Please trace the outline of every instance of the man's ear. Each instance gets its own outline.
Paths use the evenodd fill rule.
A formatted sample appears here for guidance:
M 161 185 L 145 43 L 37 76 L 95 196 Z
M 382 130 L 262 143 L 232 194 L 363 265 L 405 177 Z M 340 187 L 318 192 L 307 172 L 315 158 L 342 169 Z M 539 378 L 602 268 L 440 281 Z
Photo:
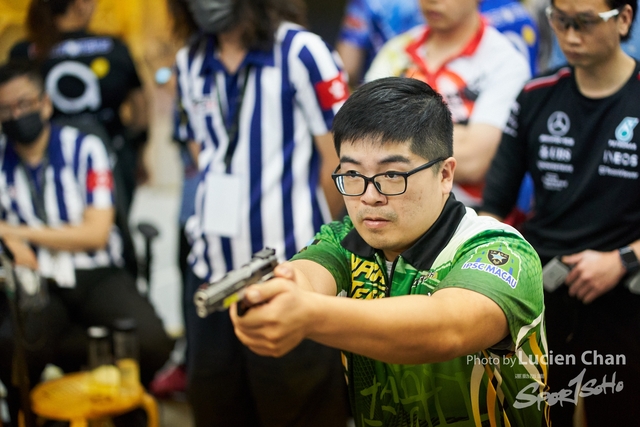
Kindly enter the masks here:
M 453 185 L 454 174 L 457 163 L 455 157 L 449 157 L 443 161 L 438 174 L 440 178 L 440 182 L 442 186 L 443 192 L 447 194 L 451 192 Z
M 624 37 L 629 34 L 630 28 L 634 18 L 633 11 L 632 7 L 627 3 L 622 9 L 618 15 L 617 20 L 618 30 L 620 37 Z

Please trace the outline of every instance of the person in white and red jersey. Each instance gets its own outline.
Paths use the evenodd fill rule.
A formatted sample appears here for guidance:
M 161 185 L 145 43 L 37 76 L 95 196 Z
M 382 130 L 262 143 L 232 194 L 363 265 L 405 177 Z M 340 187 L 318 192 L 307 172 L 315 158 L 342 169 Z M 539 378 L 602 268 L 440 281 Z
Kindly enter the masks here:
M 309 241 L 325 222 L 342 212 L 343 202 L 330 177 L 338 162 L 330 132 L 334 116 L 349 94 L 343 73 L 332 52 L 321 38 L 303 28 L 302 2 L 287 0 L 189 0 L 187 4 L 198 30 L 192 41 L 177 54 L 178 105 L 175 139 L 184 142 L 195 141 L 199 146 L 198 163 L 200 178 L 195 198 L 194 215 L 187 220 L 186 231 L 191 239 L 190 268 L 186 282 L 187 392 L 197 427 L 210 426 L 344 426 L 347 418 L 346 390 L 338 351 L 306 341 L 287 358 L 276 360 L 255 355 L 235 338 L 228 312 L 217 312 L 204 319 L 197 317 L 192 295 L 204 281 L 214 281 L 249 261 L 254 253 L 266 247 L 274 248 L 281 260 L 290 258 Z
M 442 95 L 450 108 L 454 122 L 454 156 L 458 162 L 453 192 L 458 200 L 470 207 L 476 207 L 480 204 L 484 177 L 500 140 L 502 129 L 508 118 L 511 105 L 524 84 L 531 76 L 529 64 L 524 56 L 518 52 L 508 38 L 486 23 L 481 17 L 478 0 L 422 0 L 420 4 L 427 24 L 408 31 L 388 41 L 377 55 L 365 77 L 366 81 L 389 76 L 411 77 L 424 81 Z
M 348 0 L 346 6 L 336 45 L 336 49 L 341 57 L 349 77 L 349 82 L 352 87 L 358 87 L 376 54 L 388 40 L 426 22 L 421 12 L 419 0 Z M 540 34 L 535 19 L 520 0 L 482 0 L 480 4 L 480 11 L 489 24 L 507 36 L 517 49 L 528 59 L 532 75 L 537 74 Z
M 518 182 L 527 171 L 534 181 L 534 215 L 523 224 L 523 234 L 536 250 L 547 270 L 560 279 L 545 282 L 546 329 L 550 352 L 562 358 L 562 362 L 549 364 L 549 386 L 553 395 L 566 397 L 550 406 L 553 426 L 571 426 L 579 395 L 583 400 L 588 426 L 636 426 L 640 417 L 640 296 L 629 280 L 640 270 L 640 207 L 638 147 L 638 124 L 640 120 L 640 64 L 622 50 L 621 43 L 629 37 L 637 7 L 637 0 L 554 0 L 545 12 L 569 64 L 528 82 L 518 97 L 494 160 L 487 175 L 483 211 L 496 217 L 504 217 L 513 206 Z
M 52 103 L 45 91 L 42 77 L 31 62 L 12 61 L 0 66 L 0 235 L 5 247 L 12 253 L 16 267 L 33 269 L 50 281 L 48 303 L 39 310 L 30 310 L 25 314 L 24 339 L 20 343 L 24 348 L 32 386 L 36 384 L 46 363 L 53 363 L 67 372 L 76 371 L 87 366 L 87 328 L 96 325 L 112 327 L 117 319 L 130 318 L 135 320 L 140 347 L 140 371 L 143 384 L 147 384 L 170 356 L 171 342 L 150 302 L 138 292 L 134 278 L 123 267 L 121 238 L 114 224 L 113 177 L 107 152 L 103 143 L 97 136 L 81 134 L 75 127 L 51 125 Z M 9 404 L 13 426 L 17 426 L 17 396 L 12 379 L 14 342 L 8 327 L 16 328 L 9 318 L 5 294 L 0 292 L 0 379 L 9 389 Z

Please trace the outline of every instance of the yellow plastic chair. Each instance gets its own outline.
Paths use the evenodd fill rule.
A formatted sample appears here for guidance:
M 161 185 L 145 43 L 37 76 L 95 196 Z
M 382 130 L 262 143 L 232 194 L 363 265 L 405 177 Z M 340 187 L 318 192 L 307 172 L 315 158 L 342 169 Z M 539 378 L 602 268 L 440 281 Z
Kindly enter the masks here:
M 38 384 L 31 392 L 31 400 L 33 412 L 38 416 L 48 419 L 70 422 L 70 427 L 88 427 L 88 421 L 117 416 L 138 408 L 142 408 L 146 411 L 148 420 L 148 427 L 158 427 L 158 409 L 156 400 L 139 384 L 135 387 L 131 388 L 120 387 L 117 393 L 106 395 L 93 395 L 90 390 L 90 372 L 80 372 L 65 375 L 60 378 Z

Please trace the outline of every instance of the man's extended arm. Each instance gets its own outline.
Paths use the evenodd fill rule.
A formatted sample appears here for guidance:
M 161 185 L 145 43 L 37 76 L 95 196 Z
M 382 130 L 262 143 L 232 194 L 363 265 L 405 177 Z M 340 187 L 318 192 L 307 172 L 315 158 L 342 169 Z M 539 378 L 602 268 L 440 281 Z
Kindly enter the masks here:
M 35 245 L 57 250 L 76 251 L 86 251 L 102 249 L 107 244 L 110 232 L 114 219 L 114 208 L 99 208 L 87 207 L 84 213 L 83 221 L 76 225 L 64 225 L 55 228 L 49 227 L 40 228 L 22 225 L 14 226 L 4 222 L 0 222 L 0 236 L 27 241 Z
M 476 292 L 457 288 L 443 289 L 430 296 L 416 295 L 368 300 L 360 300 L 335 297 L 336 285 L 332 275 L 322 266 L 310 261 L 294 261 L 276 268 L 277 279 L 249 288 L 245 297 L 253 304 L 261 304 L 254 307 L 243 317 L 238 317 L 234 306 L 231 311 L 236 333 L 241 341 L 259 355 L 282 356 L 299 344 L 302 339 L 308 338 L 323 344 L 370 357 L 384 362 L 410 364 L 443 361 L 491 347 L 508 335 L 507 319 L 501 308 L 489 298 Z

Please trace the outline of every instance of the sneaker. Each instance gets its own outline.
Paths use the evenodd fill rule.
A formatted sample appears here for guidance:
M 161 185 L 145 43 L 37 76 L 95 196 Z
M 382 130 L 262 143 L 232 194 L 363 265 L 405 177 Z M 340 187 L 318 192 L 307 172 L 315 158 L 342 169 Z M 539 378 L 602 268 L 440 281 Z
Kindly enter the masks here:
M 158 397 L 167 397 L 175 393 L 180 393 L 186 390 L 187 375 L 185 366 L 181 364 L 179 365 L 171 365 L 158 372 L 155 376 L 149 387 L 151 393 Z

